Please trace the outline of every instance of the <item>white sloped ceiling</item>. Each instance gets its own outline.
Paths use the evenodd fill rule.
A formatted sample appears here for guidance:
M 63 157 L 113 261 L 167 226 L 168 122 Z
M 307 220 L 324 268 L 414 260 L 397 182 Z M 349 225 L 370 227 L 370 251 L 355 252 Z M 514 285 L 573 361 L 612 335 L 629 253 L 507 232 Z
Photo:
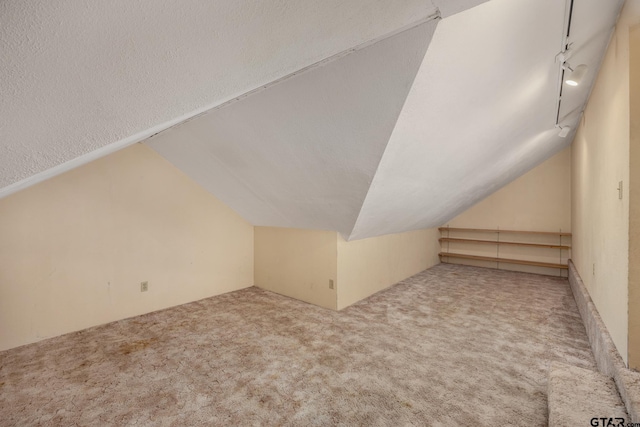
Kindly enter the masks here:
M 331 0 L 310 2 L 274 0 L 156 1 L 85 3 L 80 0 L 0 2 L 0 94 L 0 197 L 150 136 L 146 143 L 255 225 L 337 230 L 350 240 L 440 225 L 570 144 L 623 0 Z M 590 68 L 583 83 L 576 89 L 560 84 L 561 68 L 554 58 L 562 50 L 568 6 L 574 4 L 571 29 L 571 65 L 586 64 Z M 556 122 L 559 87 L 563 87 L 559 124 L 574 129 L 567 138 L 560 138 Z
M 235 97 L 338 53 L 401 28 L 435 12 L 433 2 L 426 0 L 352 0 L 293 1 L 281 0 L 115 0 L 90 2 L 82 0 L 2 0 L 0 9 L 0 197 L 140 140 Z M 447 0 L 447 13 L 485 0 Z
M 394 130 L 355 227 L 348 237 L 355 239 L 441 225 L 551 156 L 572 142 L 572 135 L 562 139 L 555 125 L 556 120 L 560 66 L 554 59 L 561 49 L 562 35 L 565 30 L 565 2 L 556 0 L 493 0 L 466 12 L 450 17 L 440 23 Z M 570 39 L 575 54 L 570 58 L 571 64 L 588 64 L 590 72 L 578 88 L 564 84 L 560 124 L 575 130 L 621 5 L 620 1 L 575 0 Z
M 354 225 L 383 153 L 435 28 L 436 21 L 432 20 L 338 59 L 295 76 L 227 106 L 210 112 L 149 140 L 149 145 L 253 224 L 314 229 L 337 230 L 348 236 Z

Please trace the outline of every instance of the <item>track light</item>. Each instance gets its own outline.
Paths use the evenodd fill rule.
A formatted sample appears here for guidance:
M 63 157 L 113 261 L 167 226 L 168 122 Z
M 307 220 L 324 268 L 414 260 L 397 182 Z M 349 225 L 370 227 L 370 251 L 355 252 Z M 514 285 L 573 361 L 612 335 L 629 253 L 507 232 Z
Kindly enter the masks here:
M 563 138 L 567 137 L 571 130 L 571 127 L 567 126 L 563 126 L 565 127 L 560 127 L 560 129 L 559 136 Z
M 572 72 L 567 77 L 564 82 L 571 86 L 578 86 L 584 77 L 587 71 L 587 67 L 584 63 L 579 65 L 573 70 L 569 64 L 565 63 L 565 68 Z

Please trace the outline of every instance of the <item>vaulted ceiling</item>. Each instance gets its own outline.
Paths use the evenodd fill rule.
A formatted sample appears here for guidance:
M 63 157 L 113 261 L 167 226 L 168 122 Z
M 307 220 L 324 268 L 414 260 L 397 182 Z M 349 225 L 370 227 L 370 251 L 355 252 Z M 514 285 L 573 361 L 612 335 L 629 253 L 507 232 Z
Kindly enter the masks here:
M 253 224 L 340 231 L 346 238 L 355 239 L 440 225 L 570 144 L 623 1 L 573 0 L 569 40 L 565 40 L 572 0 L 369 0 L 298 2 L 277 0 L 159 1 L 115 1 L 92 4 L 74 0 L 56 2 L 8 0 L 0 3 L 0 94 L 0 197 L 138 141 L 146 143 Z M 574 88 L 561 83 L 562 69 L 555 56 L 570 42 L 571 65 L 586 64 L 589 70 L 582 84 Z M 559 137 L 557 124 L 573 129 L 566 138 Z

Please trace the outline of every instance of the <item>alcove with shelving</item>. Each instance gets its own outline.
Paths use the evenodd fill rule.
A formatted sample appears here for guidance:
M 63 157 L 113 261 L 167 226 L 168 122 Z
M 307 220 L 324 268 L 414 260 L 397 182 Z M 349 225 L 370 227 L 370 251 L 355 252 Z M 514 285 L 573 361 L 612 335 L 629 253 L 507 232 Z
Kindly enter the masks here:
M 556 231 L 541 231 L 469 228 L 450 227 L 439 227 L 440 235 L 439 239 L 441 250 L 439 255 L 442 262 L 461 264 L 566 277 L 571 248 L 571 233 L 560 230 Z

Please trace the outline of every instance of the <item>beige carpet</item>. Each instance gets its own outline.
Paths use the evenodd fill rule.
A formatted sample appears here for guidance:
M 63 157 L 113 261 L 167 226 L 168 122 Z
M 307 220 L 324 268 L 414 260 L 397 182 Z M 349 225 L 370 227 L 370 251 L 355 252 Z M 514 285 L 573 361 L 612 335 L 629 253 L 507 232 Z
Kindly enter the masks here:
M 560 363 L 554 362 L 550 369 L 548 393 L 549 427 L 560 427 L 591 426 L 593 418 L 599 418 L 598 425 L 606 426 L 611 418 L 611 425 L 620 425 L 627 426 L 628 417 L 625 406 L 621 399 L 613 379 L 598 372 Z M 607 418 L 606 422 L 602 422 L 601 418 Z
M 550 363 L 555 360 L 595 370 L 585 331 L 566 280 L 556 278 L 445 264 L 441 264 L 338 313 L 253 288 L 75 333 L 0 353 L 0 425 L 97 425 L 101 426 L 150 425 L 279 425 L 302 426 L 350 425 L 377 426 L 424 425 L 437 426 L 542 426 L 547 424 L 547 377 Z

